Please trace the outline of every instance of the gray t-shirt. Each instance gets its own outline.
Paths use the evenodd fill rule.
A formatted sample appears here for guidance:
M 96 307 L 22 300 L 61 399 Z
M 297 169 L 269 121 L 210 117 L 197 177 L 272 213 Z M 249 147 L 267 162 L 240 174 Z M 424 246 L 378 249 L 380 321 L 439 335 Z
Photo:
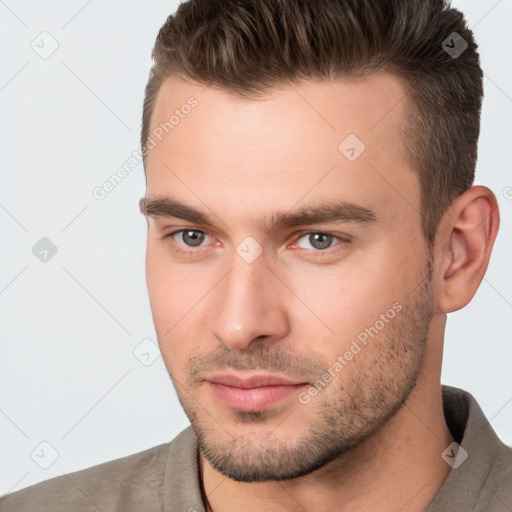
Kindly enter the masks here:
M 0 500 L 0 512 L 83 512 L 87 511 L 104 512 L 206 512 L 201 489 L 198 462 L 198 448 L 193 430 L 189 426 L 175 437 L 172 441 L 129 456 L 104 463 L 87 469 L 56 477 L 7 495 Z M 447 451 L 445 460 L 453 460 L 450 472 L 439 492 L 425 512 L 512 512 L 512 449 L 499 440 L 473 396 L 465 391 L 449 386 L 442 386 L 444 415 L 453 437 L 467 453 L 467 458 L 459 465 L 463 452 Z

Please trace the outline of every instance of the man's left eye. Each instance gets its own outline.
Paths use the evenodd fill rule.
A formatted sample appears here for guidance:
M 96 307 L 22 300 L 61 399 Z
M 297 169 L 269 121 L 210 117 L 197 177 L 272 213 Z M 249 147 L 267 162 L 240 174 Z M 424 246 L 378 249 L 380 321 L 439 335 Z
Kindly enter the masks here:
M 312 246 L 314 250 L 321 251 L 331 248 L 333 245 L 333 241 L 338 240 L 342 242 L 348 242 L 348 240 L 342 238 L 328 233 L 316 232 L 311 232 L 303 235 L 297 240 L 296 244 L 298 247 L 311 250 Z M 310 247 L 301 242 L 302 239 L 306 240 L 306 244 L 310 244 Z

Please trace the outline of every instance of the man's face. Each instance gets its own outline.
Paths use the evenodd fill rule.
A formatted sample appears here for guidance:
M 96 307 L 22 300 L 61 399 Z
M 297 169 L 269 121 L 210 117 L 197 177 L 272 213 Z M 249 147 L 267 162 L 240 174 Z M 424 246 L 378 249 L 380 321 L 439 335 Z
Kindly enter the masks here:
M 263 100 L 240 100 L 221 90 L 171 78 L 165 80 L 157 99 L 151 125 L 153 133 L 174 114 L 172 126 L 147 156 L 147 199 L 171 199 L 203 213 L 205 219 L 192 219 L 167 205 L 170 216 L 149 216 L 146 266 L 148 290 L 160 349 L 181 403 L 198 438 L 201 451 L 212 466 L 232 479 L 243 481 L 279 480 L 305 475 L 352 448 L 379 429 L 405 401 L 420 373 L 432 311 L 431 268 L 420 222 L 420 192 L 418 176 L 408 165 L 397 127 L 406 103 L 405 90 L 396 78 L 381 73 L 360 82 L 308 82 L 276 90 Z M 299 211 L 332 211 L 321 206 L 343 205 L 332 215 L 314 219 L 302 214 L 288 222 L 274 222 Z M 264 381 L 269 375 L 288 382 Z

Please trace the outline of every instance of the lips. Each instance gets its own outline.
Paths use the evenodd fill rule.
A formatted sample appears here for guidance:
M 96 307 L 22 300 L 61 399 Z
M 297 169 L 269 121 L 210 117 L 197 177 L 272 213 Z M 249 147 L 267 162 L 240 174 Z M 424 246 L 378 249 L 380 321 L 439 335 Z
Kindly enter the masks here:
M 243 378 L 232 374 L 223 373 L 211 376 L 207 380 L 208 386 L 217 401 L 229 408 L 244 411 L 256 411 L 268 409 L 279 402 L 290 399 L 301 391 L 301 389 L 309 385 L 308 383 L 294 381 L 280 376 L 259 374 Z
M 231 374 L 223 373 L 225 374 L 217 374 L 207 379 L 208 381 L 234 387 L 247 389 L 268 386 L 290 385 L 305 384 L 302 382 L 295 382 L 285 378 L 272 375 L 254 375 L 244 378 L 239 377 Z

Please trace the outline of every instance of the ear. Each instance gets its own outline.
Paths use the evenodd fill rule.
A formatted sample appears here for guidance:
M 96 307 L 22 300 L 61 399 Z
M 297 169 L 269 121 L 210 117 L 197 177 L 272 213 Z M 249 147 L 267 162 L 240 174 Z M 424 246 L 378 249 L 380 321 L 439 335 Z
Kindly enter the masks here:
M 497 235 L 499 224 L 499 212 L 496 198 L 492 191 L 486 187 L 480 186 L 473 186 L 456 198 L 441 220 L 436 239 L 436 246 L 441 248 L 438 253 L 439 265 L 437 276 L 438 285 L 437 294 L 438 308 L 443 312 L 447 313 L 459 310 L 468 304 L 475 294 L 482 280 L 487 269 L 493 245 Z

